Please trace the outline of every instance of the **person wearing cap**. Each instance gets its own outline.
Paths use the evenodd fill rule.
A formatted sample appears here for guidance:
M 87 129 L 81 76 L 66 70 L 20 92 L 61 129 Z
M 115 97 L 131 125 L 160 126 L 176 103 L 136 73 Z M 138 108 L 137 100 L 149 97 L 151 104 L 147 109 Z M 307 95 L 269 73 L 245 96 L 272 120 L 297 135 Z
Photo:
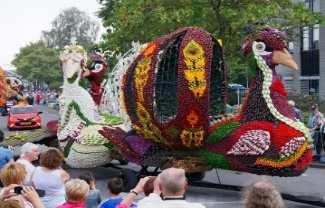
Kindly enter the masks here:
M 293 110 L 293 114 L 294 114 L 296 120 L 300 120 L 301 122 L 301 112 L 296 106 L 294 101 L 293 100 L 289 100 L 288 102 L 289 106 L 291 106 Z
M 28 142 L 21 146 L 21 150 L 19 159 L 15 162 L 22 164 L 25 168 L 27 173 L 24 181 L 24 185 L 32 185 L 31 181 L 31 177 L 35 169 L 35 167 L 32 163 L 32 162 L 37 160 L 39 156 L 40 153 L 38 149 L 38 145 Z
M 320 129 L 321 127 L 324 123 L 324 117 L 322 113 L 318 110 L 318 106 L 315 104 L 311 106 L 311 108 L 308 122 L 308 126 L 311 130 L 311 135 L 313 140 L 314 146 L 316 150 L 316 155 L 315 159 L 318 160 L 322 150 L 322 145 Z

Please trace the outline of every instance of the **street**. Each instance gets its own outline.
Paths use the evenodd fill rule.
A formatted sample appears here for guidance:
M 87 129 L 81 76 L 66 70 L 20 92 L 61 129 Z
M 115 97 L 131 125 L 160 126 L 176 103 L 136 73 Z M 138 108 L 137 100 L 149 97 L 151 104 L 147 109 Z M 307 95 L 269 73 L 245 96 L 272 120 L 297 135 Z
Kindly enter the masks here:
M 285 193 L 302 197 L 305 199 L 313 200 L 315 198 L 325 200 L 325 170 L 320 168 L 309 168 L 304 174 L 298 177 L 287 177 L 289 178 L 279 177 L 259 176 L 252 174 L 244 173 L 222 170 L 218 170 L 218 174 L 213 170 L 206 172 L 204 180 L 209 182 L 218 183 L 219 179 L 221 184 L 241 186 L 245 186 L 254 181 L 262 179 L 266 179 L 271 181 L 278 186 L 282 193 Z M 206 205 L 206 207 L 234 207 L 232 208 L 242 207 L 240 193 L 236 191 L 225 190 L 209 188 L 203 188 L 190 186 L 187 196 L 187 200 L 191 201 L 200 202 Z M 111 168 L 98 167 L 91 170 L 97 178 L 97 186 L 101 191 L 104 197 L 106 197 L 106 183 L 111 174 Z M 43 112 L 42 116 L 43 128 L 46 128 L 46 123 L 51 120 L 59 118 L 56 110 L 49 109 L 45 106 L 40 105 L 36 107 Z M 6 127 L 7 117 L 0 117 L 0 128 L 6 135 L 8 132 Z M 315 207 L 304 204 L 286 201 L 287 207 Z M 79 175 L 81 171 L 85 171 L 86 170 L 72 169 L 68 169 L 72 177 Z M 138 171 L 140 167 L 133 164 L 129 164 L 129 165 L 123 167 Z

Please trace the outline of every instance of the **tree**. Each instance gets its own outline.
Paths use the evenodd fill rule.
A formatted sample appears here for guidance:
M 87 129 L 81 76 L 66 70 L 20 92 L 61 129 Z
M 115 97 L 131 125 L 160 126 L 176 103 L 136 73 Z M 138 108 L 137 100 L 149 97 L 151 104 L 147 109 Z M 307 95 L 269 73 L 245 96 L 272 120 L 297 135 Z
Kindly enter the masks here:
M 132 41 L 148 42 L 164 34 L 185 26 L 196 26 L 201 27 L 208 31 L 218 38 L 222 39 L 224 44 L 227 65 L 230 70 L 230 77 L 234 80 L 241 80 L 242 76 L 246 76 L 247 68 L 246 64 L 242 59 L 240 52 L 240 47 L 242 39 L 247 35 L 247 27 L 250 31 L 254 31 L 266 25 L 273 26 L 287 30 L 293 36 L 295 29 L 307 25 L 313 25 L 320 22 L 323 17 L 318 13 L 313 13 L 300 3 L 295 3 L 291 0 L 175 0 L 136 0 L 121 0 L 117 1 L 113 0 L 101 0 L 102 7 L 98 15 L 103 19 L 104 25 L 108 30 L 104 37 L 103 47 L 118 52 L 125 52 L 131 45 Z
M 31 43 L 24 47 L 20 49 L 19 53 L 15 57 L 12 63 L 17 69 L 17 73 L 26 79 L 32 82 L 36 81 L 40 82 L 44 82 L 49 85 L 50 88 L 58 88 L 62 82 L 62 78 L 61 71 L 59 67 L 58 58 L 59 53 L 58 50 L 47 47 L 44 42 L 40 41 L 35 43 Z
M 42 38 L 47 44 L 50 47 L 62 49 L 65 46 L 71 44 L 72 41 L 76 41 L 78 44 L 82 45 L 87 48 L 92 46 L 92 45 L 96 40 L 98 36 L 99 27 L 98 23 L 92 20 L 86 13 L 81 11 L 74 7 L 72 7 L 63 11 L 56 17 L 52 23 L 52 29 L 48 31 L 42 31 Z

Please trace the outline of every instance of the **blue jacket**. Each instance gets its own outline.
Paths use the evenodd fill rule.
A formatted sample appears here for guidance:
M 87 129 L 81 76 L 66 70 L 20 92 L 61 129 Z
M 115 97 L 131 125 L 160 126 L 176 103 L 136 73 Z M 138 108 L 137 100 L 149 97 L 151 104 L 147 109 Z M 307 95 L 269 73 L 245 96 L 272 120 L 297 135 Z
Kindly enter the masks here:
M 12 159 L 13 159 L 13 152 L 8 149 L 1 147 L 0 148 L 0 169 Z

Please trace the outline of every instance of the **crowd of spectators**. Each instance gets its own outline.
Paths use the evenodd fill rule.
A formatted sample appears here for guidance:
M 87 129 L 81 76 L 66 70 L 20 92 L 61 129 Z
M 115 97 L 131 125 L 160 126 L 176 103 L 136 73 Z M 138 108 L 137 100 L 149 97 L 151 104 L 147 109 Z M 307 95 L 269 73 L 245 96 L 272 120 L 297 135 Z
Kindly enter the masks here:
M 44 104 L 53 103 L 57 101 L 59 95 L 58 94 L 55 90 L 34 90 L 36 91 L 29 92 L 24 95 L 28 98 L 28 103 L 31 105 L 35 104 L 36 105 Z
M 20 156 L 16 161 L 13 160 L 11 151 L 3 148 L 6 157 L 0 158 L 1 162 L 0 179 L 2 183 L 2 187 L 0 193 L 0 208 L 108 208 L 132 208 L 136 207 L 143 208 L 149 208 L 153 207 L 162 208 L 204 208 L 205 206 L 199 203 L 190 202 L 185 199 L 188 184 L 184 169 L 176 168 L 169 168 L 164 170 L 157 176 L 148 176 L 140 179 L 137 185 L 124 197 L 120 196 L 124 186 L 122 178 L 114 177 L 109 179 L 107 185 L 108 198 L 103 200 L 100 192 L 96 187 L 96 182 L 94 177 L 91 172 L 87 172 L 83 173 L 76 178 L 71 179 L 68 173 L 61 167 L 64 159 L 62 154 L 58 149 L 50 148 L 40 154 L 38 146 L 32 143 L 26 143 L 21 147 Z M 246 188 L 244 192 L 243 206 L 249 208 L 257 207 L 274 208 L 280 208 L 284 207 L 284 203 L 279 192 L 271 183 L 264 181 L 260 181 Z M 35 167 L 33 162 L 39 160 L 39 166 Z M 135 200 L 140 195 L 144 197 L 136 202 Z

